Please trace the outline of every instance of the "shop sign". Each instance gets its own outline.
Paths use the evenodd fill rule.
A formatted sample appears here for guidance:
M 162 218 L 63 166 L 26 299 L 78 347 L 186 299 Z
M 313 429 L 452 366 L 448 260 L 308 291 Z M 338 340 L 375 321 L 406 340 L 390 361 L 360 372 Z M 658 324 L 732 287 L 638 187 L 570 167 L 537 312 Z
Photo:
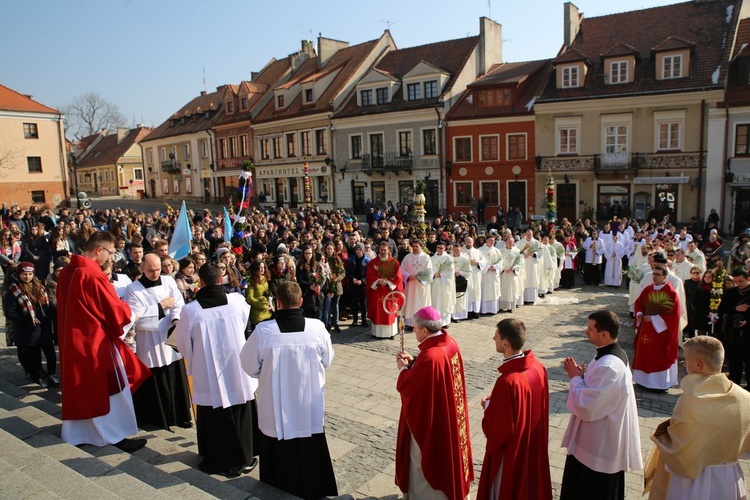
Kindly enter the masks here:
M 741 185 L 750 185 L 750 173 L 735 173 L 734 176 L 733 180 L 731 184 L 732 186 Z
M 256 166 L 256 176 L 260 178 L 299 177 L 304 176 L 304 168 L 301 163 L 298 165 L 262 166 Z M 310 176 L 319 176 L 329 174 L 329 168 L 325 165 L 309 165 L 308 171 Z
M 689 176 L 664 176 L 662 177 L 636 177 L 632 180 L 634 184 L 687 184 L 689 181 Z

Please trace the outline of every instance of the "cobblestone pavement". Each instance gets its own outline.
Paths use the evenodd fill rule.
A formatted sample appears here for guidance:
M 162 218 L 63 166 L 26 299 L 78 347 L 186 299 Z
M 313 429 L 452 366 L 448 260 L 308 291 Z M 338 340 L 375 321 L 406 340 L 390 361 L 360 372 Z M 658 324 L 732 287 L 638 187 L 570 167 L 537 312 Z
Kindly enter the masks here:
M 373 339 L 364 327 L 350 328 L 343 322 L 343 334 L 332 334 L 336 357 L 328 371 L 326 393 L 326 429 L 340 493 L 360 498 L 396 499 L 402 497 L 395 485 L 395 445 L 400 405 L 399 396 L 395 388 L 398 372 L 394 359 L 399 347 L 398 339 Z M 533 305 L 522 307 L 512 314 L 525 322 L 528 332 L 526 348 L 531 348 L 548 370 L 550 385 L 550 410 L 549 451 L 553 485 L 556 498 L 559 494 L 566 451 L 560 445 L 569 417 L 566 405 L 568 379 L 562 368 L 563 357 L 572 356 L 580 363 L 588 363 L 596 351 L 583 334 L 588 314 L 594 310 L 604 308 L 615 311 L 622 321 L 620 342 L 632 358 L 633 322 L 628 315 L 626 289 L 587 286 L 569 291 L 558 291 Z M 485 440 L 481 430 L 480 398 L 491 393 L 502 357 L 495 352 L 492 338 L 496 322 L 509 315 L 503 314 L 451 325 L 449 332 L 457 339 L 463 353 L 469 402 L 472 448 L 476 473 L 475 492 L 484 453 Z M 650 434 L 660 422 L 669 417 L 681 392 L 677 387 L 659 394 L 636 389 L 644 460 L 651 449 Z M 3 334 L 0 338 L 0 377 L 17 376 L 19 369 L 14 349 L 6 348 Z M 628 473 L 626 498 L 641 499 L 642 473 Z M 406 349 L 413 354 L 419 352 L 413 334 L 406 334 Z M 743 468 L 748 475 L 748 464 L 744 461 Z

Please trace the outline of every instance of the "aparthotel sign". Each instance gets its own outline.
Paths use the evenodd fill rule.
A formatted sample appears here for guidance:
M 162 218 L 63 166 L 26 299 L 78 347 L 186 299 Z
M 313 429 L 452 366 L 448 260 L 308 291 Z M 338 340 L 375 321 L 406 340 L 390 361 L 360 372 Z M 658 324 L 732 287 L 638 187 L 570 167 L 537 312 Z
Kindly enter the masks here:
M 256 174 L 257 178 L 268 178 L 291 177 L 300 177 L 304 176 L 304 169 L 302 165 L 281 165 L 279 166 L 264 166 L 256 167 Z M 308 176 L 320 176 L 330 174 L 328 167 L 324 165 L 310 165 L 308 169 Z

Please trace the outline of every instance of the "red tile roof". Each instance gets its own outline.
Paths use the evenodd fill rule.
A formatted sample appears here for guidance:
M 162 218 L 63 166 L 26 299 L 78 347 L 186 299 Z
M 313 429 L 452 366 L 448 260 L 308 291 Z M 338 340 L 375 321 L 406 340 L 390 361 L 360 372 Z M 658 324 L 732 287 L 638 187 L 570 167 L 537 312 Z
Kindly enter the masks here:
M 533 102 L 542 92 L 552 70 L 551 60 L 539 60 L 535 61 L 497 64 L 492 66 L 487 74 L 473 83 L 469 87 L 447 114 L 447 120 L 462 120 L 478 118 L 533 114 Z M 514 89 L 514 105 L 498 107 L 479 107 L 475 90 L 493 88 L 508 87 Z
M 443 95 L 452 89 L 456 79 L 463 69 L 472 53 L 479 43 L 479 35 L 466 38 L 444 41 L 408 48 L 392 50 L 376 65 L 375 70 L 380 71 L 401 79 L 419 64 L 423 62 L 443 71 L 449 75 L 449 79 L 444 86 L 439 97 L 414 101 L 404 100 L 403 91 L 403 84 L 394 94 L 390 102 L 383 105 L 361 107 L 357 105 L 356 95 L 352 95 L 341 111 L 337 113 L 336 117 L 356 116 L 406 110 L 434 107 Z
M 231 114 L 227 114 L 224 108 L 218 113 L 213 126 L 225 125 L 233 123 L 249 121 L 251 119 L 254 108 L 262 99 L 267 92 L 273 92 L 274 86 L 278 84 L 287 73 L 291 62 L 286 58 L 278 60 L 273 60 L 268 64 L 257 74 L 252 82 L 244 81 L 240 84 L 237 94 L 244 95 L 242 90 L 247 91 L 248 104 L 247 109 L 240 109 L 239 106 L 235 106 L 236 111 Z
M 34 100 L 29 96 L 19 93 L 1 84 L 0 85 L 0 110 L 47 113 L 59 114 L 59 111 L 50 107 L 44 105 Z
M 118 143 L 118 134 L 116 130 L 103 137 L 87 154 L 77 160 L 77 164 L 78 168 L 105 165 L 113 165 L 118 162 L 131 146 L 140 142 L 149 135 L 153 129 L 146 127 L 139 127 L 141 128 L 130 129 L 122 141 Z
M 570 48 L 564 48 L 555 63 L 565 60 L 565 54 L 573 50 L 587 58 L 591 63 L 583 87 L 568 89 L 557 89 L 553 74 L 540 101 L 573 100 L 637 94 L 670 92 L 713 88 L 722 89 L 727 69 L 728 53 L 738 20 L 741 0 L 718 0 L 701 2 L 693 1 L 597 17 L 583 19 L 579 31 Z M 614 44 L 623 44 L 636 48 L 640 59 L 636 64 L 635 79 L 632 83 L 609 85 L 604 83 L 604 66 L 602 57 Z M 655 53 L 651 51 L 688 47 L 692 47 L 688 77 L 657 81 L 655 77 Z
M 314 114 L 327 111 L 333 111 L 333 102 L 336 96 L 355 72 L 363 63 L 367 57 L 377 47 L 378 39 L 339 49 L 326 63 L 322 68 L 318 68 L 318 56 L 312 57 L 303 63 L 284 86 L 289 87 L 289 82 L 300 83 L 322 72 L 327 72 L 333 69 L 340 68 L 336 75 L 324 91 L 312 105 L 302 103 L 302 93 L 298 94 L 294 100 L 287 104 L 285 108 L 277 110 L 274 98 L 259 112 L 255 119 L 255 123 L 289 118 Z
M 220 86 L 215 92 L 203 94 L 193 99 L 152 131 L 144 142 L 198 132 L 210 129 L 216 120 L 218 113 L 223 107 L 223 97 L 225 86 Z

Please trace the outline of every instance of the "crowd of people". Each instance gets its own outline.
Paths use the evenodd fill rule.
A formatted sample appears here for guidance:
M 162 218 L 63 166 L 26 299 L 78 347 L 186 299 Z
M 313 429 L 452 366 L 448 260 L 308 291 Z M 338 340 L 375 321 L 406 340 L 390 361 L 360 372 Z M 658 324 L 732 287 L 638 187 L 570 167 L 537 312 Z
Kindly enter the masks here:
M 398 353 L 397 362 L 403 407 L 397 446 L 397 486 L 417 498 L 440 493 L 449 498 L 465 498 L 473 475 L 463 364 L 457 342 L 447 332 L 450 324 L 514 311 L 577 285 L 628 287 L 630 307 L 636 326 L 633 366 L 617 343 L 618 317 L 602 310 L 590 316 L 586 335 L 599 351 L 587 366 L 566 358 L 564 369 L 571 379 L 568 400 L 571 419 L 563 444 L 568 450 L 562 498 L 623 498 L 624 471 L 642 468 L 633 382 L 651 390 L 664 390 L 678 384 L 679 345 L 694 354 L 687 372 L 717 375 L 716 360 L 727 352 L 731 388 L 750 382 L 750 283 L 750 229 L 739 234 L 729 246 L 722 241 L 715 223 L 679 229 L 666 221 L 641 223 L 618 217 L 599 225 L 588 220 L 532 223 L 522 229 L 517 209 L 484 220 L 484 214 L 439 217 L 424 225 L 410 223 L 409 217 L 370 209 L 364 222 L 341 210 L 324 211 L 251 208 L 240 215 L 189 211 L 191 252 L 175 261 L 169 245 L 176 235 L 178 215 L 168 204 L 165 212 L 142 213 L 126 210 L 27 210 L 3 206 L 0 245 L 7 346 L 17 345 L 19 362 L 31 381 L 45 387 L 63 386 L 63 439 L 74 444 L 114 444 L 127 452 L 140 449 L 147 441 L 131 438 L 143 424 L 161 428 L 197 426 L 202 471 L 233 476 L 252 471 L 261 456 L 261 480 L 307 499 L 338 493 L 323 426 L 325 370 L 333 360 L 332 334 L 345 334 L 341 327 L 368 328 L 374 338 L 392 338 L 399 332 L 398 310 L 420 343 L 420 356 Z M 483 430 L 489 441 L 480 480 L 480 498 L 505 498 L 524 490 L 527 498 L 551 498 L 547 448 L 549 399 L 546 370 L 524 346 L 525 326 L 509 315 L 497 324 L 494 348 L 505 357 L 494 392 L 482 401 Z M 668 458 L 675 450 L 659 446 L 659 457 L 677 477 Z M 657 466 L 655 492 L 668 485 Z M 744 409 L 747 401 L 733 392 L 730 404 Z M 503 427 L 515 419 L 527 435 Z M 664 427 L 654 442 L 668 441 L 670 428 Z M 61 377 L 57 376 L 55 343 L 59 343 Z M 424 422 L 423 408 L 434 408 L 429 422 Z M 516 460 L 533 465 L 521 472 L 514 464 Z M 517 407 L 496 403 L 520 397 Z M 441 431 L 455 437 L 443 443 L 437 437 Z M 601 437 L 608 436 L 610 450 L 602 450 Z M 681 492 L 697 486 L 682 482 Z

